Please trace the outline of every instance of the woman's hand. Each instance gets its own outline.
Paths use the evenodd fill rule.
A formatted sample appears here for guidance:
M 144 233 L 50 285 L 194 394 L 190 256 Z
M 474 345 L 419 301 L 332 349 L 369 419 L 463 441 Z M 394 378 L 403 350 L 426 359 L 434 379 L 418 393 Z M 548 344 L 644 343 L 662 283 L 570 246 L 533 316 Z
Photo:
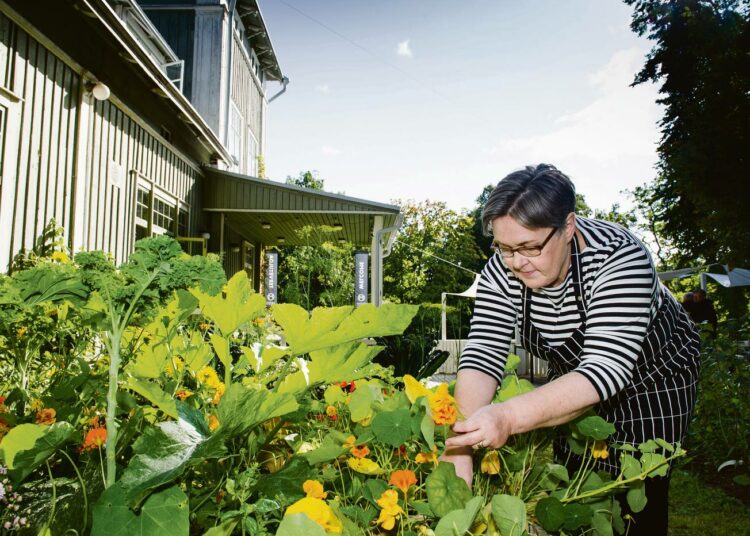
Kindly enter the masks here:
M 446 442 L 447 449 L 459 447 L 471 447 L 475 449 L 484 448 L 500 448 L 506 443 L 513 430 L 513 416 L 504 403 L 487 405 L 480 408 L 467 419 L 454 424 L 453 429 L 458 435 L 448 438 Z

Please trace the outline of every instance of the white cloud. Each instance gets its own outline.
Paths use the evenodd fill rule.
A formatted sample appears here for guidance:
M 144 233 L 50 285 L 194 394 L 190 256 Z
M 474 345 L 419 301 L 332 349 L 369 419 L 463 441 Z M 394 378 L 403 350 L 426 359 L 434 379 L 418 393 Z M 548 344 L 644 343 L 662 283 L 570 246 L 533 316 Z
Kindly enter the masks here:
M 406 40 L 398 43 L 397 48 L 397 55 L 409 57 L 413 57 L 413 52 L 410 47 L 410 40 Z
M 597 89 L 599 94 L 592 102 L 580 110 L 558 117 L 548 132 L 534 136 L 504 139 L 486 152 L 504 166 L 500 168 L 509 171 L 526 163 L 550 162 L 572 176 L 579 191 L 585 194 L 590 205 L 597 208 L 607 208 L 620 197 L 618 192 L 623 188 L 630 188 L 654 177 L 653 167 L 657 160 L 656 149 L 659 138 L 657 123 L 662 112 L 656 101 L 658 94 L 655 86 L 646 84 L 630 87 L 633 77 L 643 63 L 643 51 L 634 48 L 616 52 L 607 64 L 589 76 L 589 83 Z
M 342 153 L 341 152 L 340 150 L 334 147 L 326 145 L 327 146 L 322 146 L 320 150 L 322 154 L 329 156 L 336 156 Z
M 330 93 L 330 89 L 328 85 L 326 84 L 317 84 L 315 87 L 315 91 L 325 94 L 326 94 Z

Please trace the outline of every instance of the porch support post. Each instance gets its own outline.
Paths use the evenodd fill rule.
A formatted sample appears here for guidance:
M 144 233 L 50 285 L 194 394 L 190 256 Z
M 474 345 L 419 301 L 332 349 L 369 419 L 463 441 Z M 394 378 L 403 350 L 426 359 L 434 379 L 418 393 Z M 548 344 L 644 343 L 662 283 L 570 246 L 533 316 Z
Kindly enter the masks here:
M 383 227 L 383 216 L 378 215 L 373 217 L 372 240 L 372 248 L 371 246 L 372 256 L 371 283 L 371 302 L 376 306 L 380 305 L 382 294 L 382 279 L 381 275 L 382 265 L 382 247 L 380 231 Z

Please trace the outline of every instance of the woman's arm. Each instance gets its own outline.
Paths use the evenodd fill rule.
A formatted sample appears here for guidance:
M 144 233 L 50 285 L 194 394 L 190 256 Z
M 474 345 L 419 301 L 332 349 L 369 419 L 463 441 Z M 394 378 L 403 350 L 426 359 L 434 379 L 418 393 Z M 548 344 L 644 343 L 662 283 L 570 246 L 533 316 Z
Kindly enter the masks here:
M 530 392 L 513 398 L 503 403 L 487 405 L 476 409 L 465 421 L 457 422 L 452 429 L 459 434 L 446 441 L 447 452 L 480 444 L 485 447 L 498 448 L 505 444 L 509 436 L 539 428 L 553 426 L 567 422 L 584 413 L 591 407 L 600 401 L 599 395 L 590 381 L 582 375 L 575 372 L 571 372 Z M 473 401 L 478 401 L 480 397 L 472 394 L 467 397 Z M 456 397 L 458 402 L 460 394 L 457 383 Z

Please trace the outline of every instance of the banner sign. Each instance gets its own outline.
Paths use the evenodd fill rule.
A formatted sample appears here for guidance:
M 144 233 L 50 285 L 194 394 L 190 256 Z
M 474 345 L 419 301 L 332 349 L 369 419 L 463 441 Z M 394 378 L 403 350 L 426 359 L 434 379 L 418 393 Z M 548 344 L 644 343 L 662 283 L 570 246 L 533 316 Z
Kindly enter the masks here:
M 269 306 L 277 303 L 277 280 L 278 258 L 278 253 L 274 251 L 269 251 L 267 254 L 267 260 L 265 274 L 265 285 L 264 287 L 267 306 Z
M 368 302 L 368 269 L 369 253 L 361 251 L 355 253 L 355 306 L 360 306 Z

